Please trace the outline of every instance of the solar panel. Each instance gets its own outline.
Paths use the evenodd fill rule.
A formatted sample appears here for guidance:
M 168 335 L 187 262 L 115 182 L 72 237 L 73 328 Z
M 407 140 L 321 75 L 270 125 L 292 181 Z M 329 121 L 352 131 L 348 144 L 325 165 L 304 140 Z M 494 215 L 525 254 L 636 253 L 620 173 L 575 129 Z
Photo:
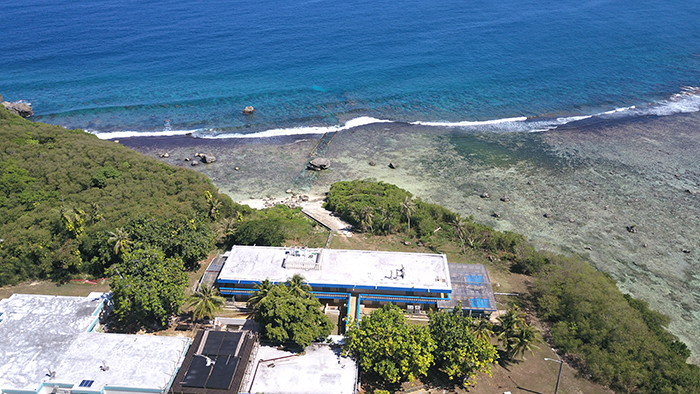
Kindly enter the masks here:
M 228 390 L 230 388 L 239 358 L 237 357 L 219 356 L 217 359 L 211 374 L 204 388 L 213 389 L 219 389 Z
M 212 367 L 207 365 L 207 359 L 203 357 L 199 356 L 195 356 L 192 361 L 184 378 L 182 382 L 182 386 L 189 387 L 204 388 Z
M 225 337 L 218 352 L 218 355 L 234 355 L 238 347 L 238 344 L 242 336 L 242 332 L 228 332 Z
M 465 275 L 467 283 L 470 284 L 477 284 L 484 283 L 484 276 L 482 275 Z
M 488 308 L 490 307 L 490 303 L 489 299 L 479 298 L 472 298 L 471 297 L 470 302 L 471 307 L 476 308 Z
M 80 384 L 79 383 L 79 387 L 91 387 L 91 386 L 94 382 L 94 380 L 82 380 Z
M 202 354 L 209 355 L 217 355 L 222 342 L 226 333 L 222 331 L 209 331 L 208 334 L 205 345 L 202 351 Z

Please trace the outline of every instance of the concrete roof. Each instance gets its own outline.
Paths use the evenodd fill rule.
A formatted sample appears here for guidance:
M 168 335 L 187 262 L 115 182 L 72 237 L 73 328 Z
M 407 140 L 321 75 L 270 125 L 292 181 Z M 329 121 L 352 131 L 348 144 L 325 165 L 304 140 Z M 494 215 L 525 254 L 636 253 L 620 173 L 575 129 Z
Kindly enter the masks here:
M 190 342 L 189 338 L 145 335 L 135 335 L 100 333 L 81 333 L 62 356 L 62 361 L 58 366 L 55 381 L 79 384 L 83 380 L 95 380 L 90 389 L 99 393 L 104 386 L 115 387 L 145 388 L 165 390 L 177 372 Z M 100 368 L 104 365 L 109 368 L 104 371 Z
M 189 338 L 161 337 L 141 335 L 111 334 L 89 332 L 97 322 L 106 298 L 102 293 L 94 293 L 87 297 L 72 297 L 14 294 L 8 299 L 0 300 L 0 391 L 9 389 L 37 391 L 43 383 L 77 388 L 83 380 L 94 380 L 90 387 L 80 387 L 81 391 L 100 392 L 105 386 L 159 389 L 166 389 L 180 364 L 190 342 Z M 54 379 L 48 376 L 50 370 L 56 373 Z M 103 372 L 100 367 L 106 364 L 109 369 Z
M 446 256 L 442 254 L 408 253 L 373 251 L 326 249 L 308 249 L 307 254 L 318 253 L 317 269 L 284 268 L 285 260 L 289 248 L 275 247 L 235 246 L 230 252 L 218 278 L 221 283 L 256 283 L 267 278 L 273 282 L 284 282 L 297 273 L 303 276 L 309 284 L 315 287 L 354 287 L 368 289 L 394 289 L 439 292 L 451 292 L 451 284 Z M 404 277 L 396 276 L 396 270 L 404 269 Z M 299 267 L 302 263 L 293 265 Z
M 268 346 L 260 346 L 255 359 L 251 364 L 250 368 L 256 369 L 247 374 L 248 380 L 244 381 L 240 390 L 242 392 L 279 394 L 314 393 L 326 393 L 349 394 L 354 393 L 357 374 L 357 365 L 353 359 L 341 356 L 341 347 L 332 347 L 326 344 L 312 344 L 305 349 L 306 353 L 302 355 L 294 356 L 296 354 Z M 258 361 L 274 359 L 286 356 L 293 356 L 281 360 L 262 362 Z M 252 386 L 250 380 L 254 374 L 255 376 Z
M 56 370 L 63 356 L 78 335 L 88 331 L 98 318 L 104 299 L 98 298 L 14 294 L 9 298 L 0 301 L 0 389 L 17 389 L 36 390 L 45 379 L 49 369 Z

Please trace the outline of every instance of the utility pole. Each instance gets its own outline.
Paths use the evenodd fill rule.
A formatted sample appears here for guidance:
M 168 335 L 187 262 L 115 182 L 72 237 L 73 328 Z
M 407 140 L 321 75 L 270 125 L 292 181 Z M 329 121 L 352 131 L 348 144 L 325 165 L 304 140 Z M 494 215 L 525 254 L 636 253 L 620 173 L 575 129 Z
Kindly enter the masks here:
M 554 359 L 548 358 L 544 358 L 544 360 L 548 361 L 552 361 L 557 362 L 560 364 L 558 376 L 556 385 L 555 392 L 554 394 L 557 394 L 558 392 L 563 365 L 563 361 L 561 360 Z

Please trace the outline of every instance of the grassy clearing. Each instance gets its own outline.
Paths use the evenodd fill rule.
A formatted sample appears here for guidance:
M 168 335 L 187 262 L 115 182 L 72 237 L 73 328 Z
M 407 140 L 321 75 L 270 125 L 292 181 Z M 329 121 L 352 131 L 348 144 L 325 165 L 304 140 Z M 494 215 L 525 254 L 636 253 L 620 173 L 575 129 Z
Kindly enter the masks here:
M 31 281 L 12 286 L 0 287 L 0 299 L 8 298 L 13 294 L 37 294 L 46 295 L 69 296 L 78 296 L 85 297 L 92 292 L 110 292 L 109 280 L 104 280 L 95 285 L 79 282 L 71 282 L 64 284 L 58 284 L 48 281 Z

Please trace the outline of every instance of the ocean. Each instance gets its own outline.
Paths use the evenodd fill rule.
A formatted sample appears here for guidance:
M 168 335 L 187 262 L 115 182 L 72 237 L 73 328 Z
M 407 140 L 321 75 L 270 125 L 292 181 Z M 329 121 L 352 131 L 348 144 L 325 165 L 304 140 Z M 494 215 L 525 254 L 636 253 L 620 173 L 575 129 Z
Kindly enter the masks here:
M 0 19 L 5 38 L 0 43 L 0 92 L 6 100 L 31 102 L 35 111 L 34 120 L 93 131 L 103 138 L 122 138 L 135 135 L 193 134 L 202 137 L 234 138 L 266 131 L 260 136 L 317 133 L 381 120 L 455 126 L 474 131 L 540 131 L 592 116 L 621 117 L 696 111 L 700 108 L 700 2 L 628 1 L 438 1 L 270 1 L 254 2 L 200 1 L 114 2 L 29 0 L 4 4 Z M 253 116 L 242 115 L 242 109 L 249 104 L 257 109 Z

